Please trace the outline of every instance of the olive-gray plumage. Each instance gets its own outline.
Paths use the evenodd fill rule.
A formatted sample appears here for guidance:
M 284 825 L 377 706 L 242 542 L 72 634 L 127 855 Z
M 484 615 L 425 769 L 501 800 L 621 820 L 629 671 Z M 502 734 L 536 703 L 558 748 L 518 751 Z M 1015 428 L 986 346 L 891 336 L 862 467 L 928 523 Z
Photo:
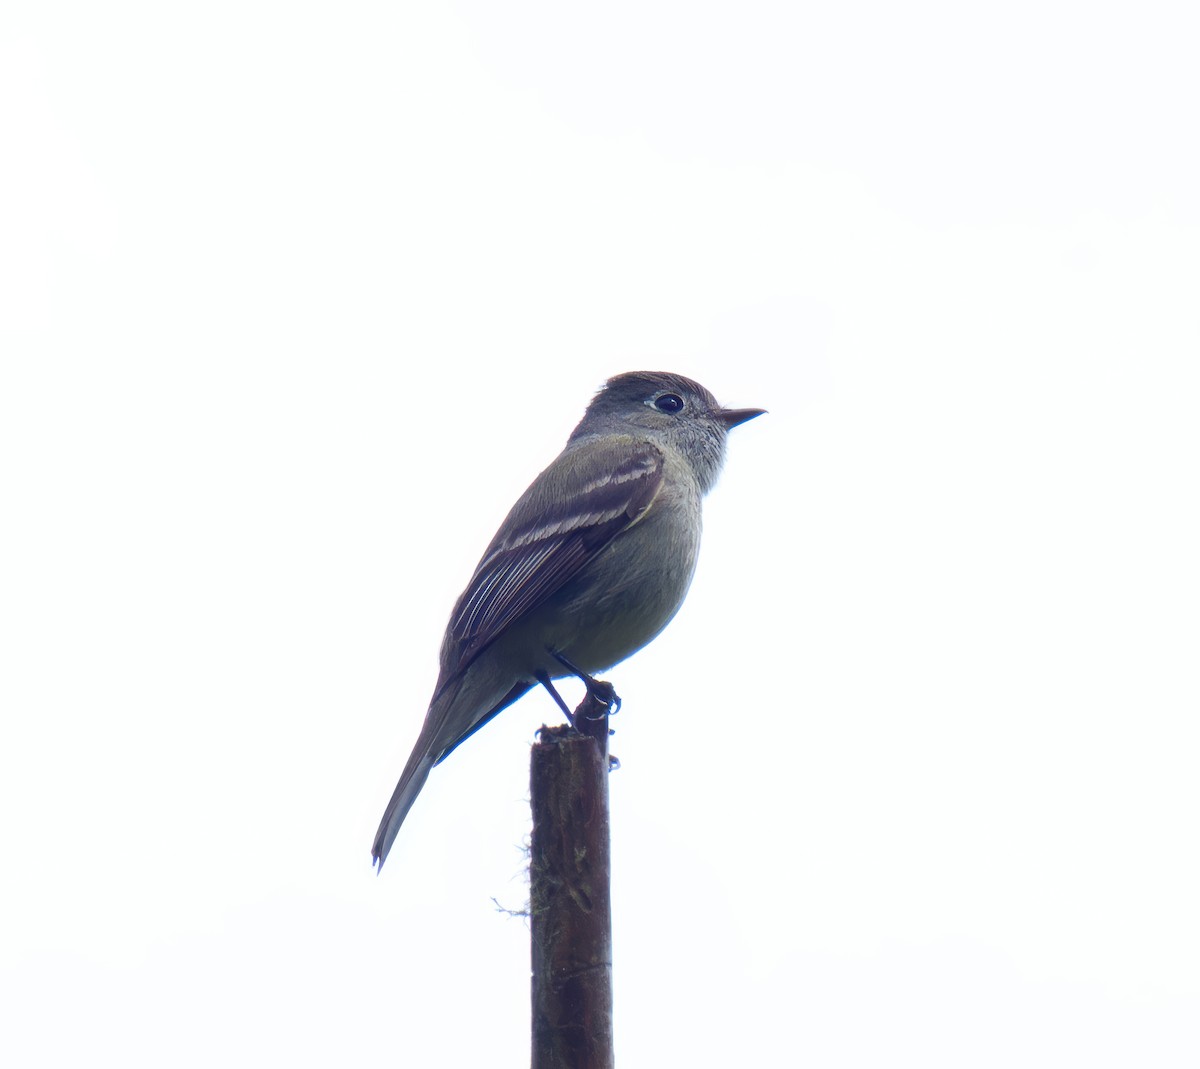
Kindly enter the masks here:
M 453 610 L 442 645 L 439 678 L 420 734 L 383 817 L 372 850 L 380 868 L 431 767 L 537 682 L 571 674 L 556 654 L 589 675 L 608 669 L 652 640 L 679 610 L 695 570 L 701 531 L 701 497 L 713 487 L 723 463 L 728 429 L 762 413 L 762 409 L 723 409 L 703 386 L 681 375 L 659 372 L 631 372 L 614 377 L 596 394 L 561 454 L 534 481 L 509 512 Z

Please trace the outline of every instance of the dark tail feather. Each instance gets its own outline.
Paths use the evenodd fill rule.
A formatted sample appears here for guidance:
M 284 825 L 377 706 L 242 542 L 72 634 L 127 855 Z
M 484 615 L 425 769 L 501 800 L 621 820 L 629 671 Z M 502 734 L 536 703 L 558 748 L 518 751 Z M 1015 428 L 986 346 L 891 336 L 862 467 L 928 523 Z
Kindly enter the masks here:
M 450 744 L 438 757 L 434 764 L 439 764 L 447 758 L 455 749 L 488 723 L 497 715 L 520 698 L 531 688 L 532 684 L 522 682 L 515 685 L 499 703 Z
M 380 871 L 403 822 L 415 800 L 425 783 L 429 772 L 435 762 L 433 757 L 423 748 L 418 748 L 412 753 L 386 808 L 375 838 L 372 849 L 373 861 Z
M 413 751 L 387 806 L 375 838 L 372 850 L 374 862 L 380 871 L 403 822 L 426 781 L 430 770 L 462 742 L 527 691 L 532 684 L 522 682 L 515 684 L 499 703 L 460 732 L 453 731 L 454 726 L 444 722 L 453 709 L 463 678 L 459 676 L 437 694 Z

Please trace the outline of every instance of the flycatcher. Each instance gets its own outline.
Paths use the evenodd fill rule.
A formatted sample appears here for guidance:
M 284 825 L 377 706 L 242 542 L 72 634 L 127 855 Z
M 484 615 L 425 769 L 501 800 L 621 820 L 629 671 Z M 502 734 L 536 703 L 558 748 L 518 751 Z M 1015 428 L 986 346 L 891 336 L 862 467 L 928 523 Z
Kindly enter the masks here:
M 724 460 L 727 432 L 765 410 L 722 408 L 704 386 L 677 374 L 632 371 L 610 379 L 594 397 L 561 453 L 532 483 L 506 517 L 453 609 L 440 652 L 440 673 L 421 732 L 386 809 L 373 844 L 373 857 L 381 869 L 400 827 L 433 766 L 535 684 L 543 684 L 570 719 L 570 713 L 551 680 L 576 674 L 594 691 L 593 674 L 610 668 L 653 640 L 681 607 L 695 570 L 701 533 L 701 498 L 714 486 Z

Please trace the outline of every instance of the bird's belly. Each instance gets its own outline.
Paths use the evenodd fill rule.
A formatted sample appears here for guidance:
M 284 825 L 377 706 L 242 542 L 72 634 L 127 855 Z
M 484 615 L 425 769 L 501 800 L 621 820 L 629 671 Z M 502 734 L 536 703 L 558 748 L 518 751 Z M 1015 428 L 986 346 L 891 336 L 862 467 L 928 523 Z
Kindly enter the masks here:
M 681 606 L 694 574 L 698 548 L 698 533 L 685 523 L 640 524 L 613 541 L 595 561 L 556 595 L 554 621 L 545 628 L 544 639 L 556 638 L 555 649 L 589 674 L 605 671 L 646 645 L 664 629 Z M 552 659 L 542 665 L 555 678 L 564 674 L 562 665 Z

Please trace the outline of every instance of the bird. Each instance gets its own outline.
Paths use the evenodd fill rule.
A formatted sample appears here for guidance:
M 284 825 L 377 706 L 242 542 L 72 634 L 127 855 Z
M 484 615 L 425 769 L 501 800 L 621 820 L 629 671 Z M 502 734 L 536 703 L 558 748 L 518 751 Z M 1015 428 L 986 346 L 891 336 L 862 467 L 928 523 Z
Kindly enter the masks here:
M 724 462 L 728 431 L 764 413 L 760 408 L 723 408 L 706 388 L 690 378 L 670 372 L 633 371 L 610 377 L 594 396 L 560 454 L 533 481 L 507 515 L 452 610 L 440 651 L 440 671 L 420 733 L 383 815 L 372 848 L 373 865 L 381 870 L 402 824 L 435 765 L 535 685 L 543 686 L 571 720 L 571 714 L 552 681 L 575 675 L 607 706 L 616 692 L 594 678 L 642 648 L 662 631 L 681 607 L 695 571 L 701 532 L 701 499 L 714 486 Z

